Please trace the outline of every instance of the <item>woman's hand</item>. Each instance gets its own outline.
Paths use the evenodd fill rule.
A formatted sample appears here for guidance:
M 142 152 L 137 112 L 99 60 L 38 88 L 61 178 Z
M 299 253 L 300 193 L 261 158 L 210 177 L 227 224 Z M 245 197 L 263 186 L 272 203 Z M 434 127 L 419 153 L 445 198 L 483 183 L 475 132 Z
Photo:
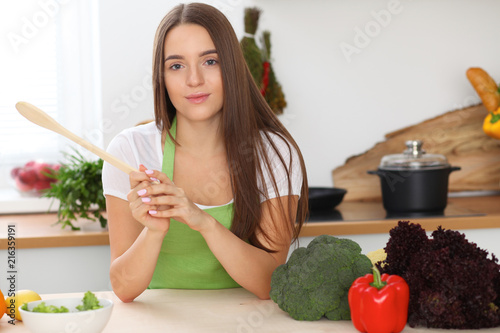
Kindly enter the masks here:
M 131 172 L 129 178 L 131 186 L 131 190 L 128 194 L 127 197 L 132 216 L 143 225 L 153 232 L 159 232 L 165 235 L 169 229 L 170 223 L 170 218 L 160 218 L 149 213 L 152 212 L 159 212 L 170 207 L 152 205 L 148 200 L 152 199 L 148 191 L 151 192 L 150 187 L 156 180 L 152 175 L 152 171 L 148 170 L 145 166 L 141 165 L 138 172 Z M 164 173 L 163 182 L 173 184 Z
M 188 198 L 183 190 L 175 185 L 164 173 L 154 170 L 148 170 L 148 177 L 159 180 L 160 184 L 152 184 L 149 182 L 144 182 L 136 188 L 141 190 L 137 195 L 142 199 L 141 203 L 141 207 L 138 211 L 140 216 L 147 213 L 150 219 L 154 219 L 163 220 L 173 218 L 187 225 L 192 229 L 200 232 L 210 226 L 210 222 L 214 222 L 212 217 L 197 206 Z

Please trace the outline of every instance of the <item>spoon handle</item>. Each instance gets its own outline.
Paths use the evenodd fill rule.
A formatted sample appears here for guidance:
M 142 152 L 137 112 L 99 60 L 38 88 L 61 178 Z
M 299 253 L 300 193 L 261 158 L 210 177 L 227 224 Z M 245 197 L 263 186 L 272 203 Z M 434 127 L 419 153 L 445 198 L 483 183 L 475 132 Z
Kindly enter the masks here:
M 134 168 L 98 147 L 76 135 L 61 125 L 55 120 L 39 108 L 27 102 L 17 102 L 16 107 L 20 114 L 35 124 L 50 130 L 64 136 L 91 152 L 100 157 L 100 158 L 128 174 L 133 171 L 138 171 Z

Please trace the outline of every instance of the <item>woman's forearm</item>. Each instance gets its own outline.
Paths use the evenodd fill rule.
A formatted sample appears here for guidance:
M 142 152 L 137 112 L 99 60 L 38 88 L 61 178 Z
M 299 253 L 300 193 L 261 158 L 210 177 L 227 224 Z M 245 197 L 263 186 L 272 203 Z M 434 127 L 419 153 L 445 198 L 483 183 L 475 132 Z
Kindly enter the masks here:
M 120 256 L 113 260 L 110 269 L 110 279 L 113 290 L 117 296 L 124 302 L 131 302 L 147 288 L 152 278 L 154 272 L 164 236 L 164 235 L 158 232 L 154 232 L 145 227 L 139 235 L 136 240 L 130 248 Z
M 233 279 L 244 288 L 255 294 L 258 297 L 262 299 L 268 299 L 270 290 L 271 278 L 273 271 L 281 264 L 269 253 L 243 241 L 214 219 L 210 217 L 209 227 L 201 232 L 204 238 L 212 252 Z

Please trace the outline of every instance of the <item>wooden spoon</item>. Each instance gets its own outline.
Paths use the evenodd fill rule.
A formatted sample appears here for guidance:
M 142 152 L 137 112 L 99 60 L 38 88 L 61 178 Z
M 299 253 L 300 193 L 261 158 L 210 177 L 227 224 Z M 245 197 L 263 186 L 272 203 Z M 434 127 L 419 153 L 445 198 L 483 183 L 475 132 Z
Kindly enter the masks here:
M 83 147 L 84 148 L 95 154 L 107 162 L 128 174 L 133 171 L 139 171 L 103 150 L 80 137 L 76 135 L 61 125 L 42 110 L 31 104 L 26 102 L 17 102 L 16 107 L 20 114 L 32 122 L 40 126 L 62 135 Z

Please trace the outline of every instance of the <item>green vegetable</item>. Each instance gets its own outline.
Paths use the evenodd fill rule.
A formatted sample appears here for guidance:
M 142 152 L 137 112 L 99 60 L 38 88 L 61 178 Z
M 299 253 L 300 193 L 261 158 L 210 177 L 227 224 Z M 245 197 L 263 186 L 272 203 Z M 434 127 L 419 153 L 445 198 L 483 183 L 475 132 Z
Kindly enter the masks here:
M 69 312 L 68 308 L 64 306 L 59 307 L 59 308 L 53 305 L 46 305 L 45 302 L 41 302 L 35 307 L 31 310 L 32 312 L 49 313 L 62 313 Z M 27 307 L 27 303 L 24 303 L 22 307 L 21 308 L 26 311 L 30 311 Z
M 83 305 L 80 305 L 75 308 L 80 311 L 94 310 L 104 307 L 99 304 L 99 302 L 97 298 L 92 292 L 88 291 L 84 294 L 83 301 Z
M 97 298 L 91 291 L 87 291 L 84 295 L 82 302 L 84 304 L 76 306 L 76 310 L 81 311 L 95 310 L 104 307 L 99 304 L 99 302 Z M 68 308 L 64 306 L 59 307 L 59 308 L 53 305 L 46 305 L 45 302 L 41 302 L 35 307 L 31 310 L 29 310 L 25 302 L 20 308 L 26 311 L 45 313 L 62 313 L 69 312 Z
M 89 161 L 85 160 L 81 154 L 75 150 L 75 155 L 65 154 L 69 162 L 63 165 L 55 176 L 59 180 L 52 184 L 51 188 L 44 192 L 42 196 L 57 199 L 61 202 L 58 211 L 58 223 L 61 223 L 63 228 L 70 226 L 72 230 L 80 230 L 73 223 L 79 218 L 88 219 L 94 221 L 98 220 L 103 228 L 107 226 L 107 220 L 101 213 L 106 210 L 105 198 L 103 194 L 102 181 L 101 176 L 102 172 L 103 160 Z
M 348 239 L 341 239 L 327 235 L 317 236 L 306 248 L 297 248 L 291 255 L 287 263 L 278 267 L 274 272 L 272 276 L 270 297 L 283 310 L 296 320 L 318 320 L 324 316 L 331 320 L 350 320 L 350 311 L 348 301 L 348 291 L 355 279 L 371 272 L 372 265 L 370 259 L 361 253 L 361 247 L 355 242 Z

